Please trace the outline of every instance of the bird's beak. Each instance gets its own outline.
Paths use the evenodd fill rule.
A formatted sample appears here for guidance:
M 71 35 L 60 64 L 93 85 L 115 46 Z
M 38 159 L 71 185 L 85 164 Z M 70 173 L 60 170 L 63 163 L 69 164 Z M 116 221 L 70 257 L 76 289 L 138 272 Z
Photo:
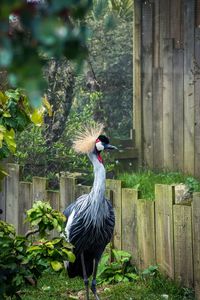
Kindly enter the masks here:
M 107 143 L 104 147 L 105 150 L 118 150 L 118 148 L 112 145 L 108 144 Z

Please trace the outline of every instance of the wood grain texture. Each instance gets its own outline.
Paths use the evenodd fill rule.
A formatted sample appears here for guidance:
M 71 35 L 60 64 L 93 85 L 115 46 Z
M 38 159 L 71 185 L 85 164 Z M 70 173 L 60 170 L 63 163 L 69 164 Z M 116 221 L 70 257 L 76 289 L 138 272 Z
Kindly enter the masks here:
M 14 225 L 16 229 L 16 232 L 18 232 L 19 218 L 19 165 L 10 163 L 9 162 L 6 166 L 6 173 L 7 171 L 8 175 L 6 178 L 6 222 L 7 222 Z
M 192 232 L 191 206 L 177 205 L 173 205 L 174 223 L 174 255 L 175 271 L 175 280 L 179 282 L 183 285 L 187 287 L 193 287 L 193 265 Z
M 174 195 L 173 186 L 157 184 L 155 186 L 155 204 L 156 226 L 156 259 L 162 271 L 167 274 L 170 278 L 174 278 L 174 250 L 173 227 L 173 211 Z
M 193 62 L 194 56 L 194 24 L 195 18 L 194 20 L 195 10 L 195 0 L 184 0 L 184 171 L 187 173 L 194 174 L 194 77 L 192 71 L 194 68 Z
M 155 170 L 159 170 L 162 169 L 163 163 L 163 69 L 161 68 L 157 68 L 153 70 L 153 166 Z
M 75 191 L 76 180 L 74 177 L 62 176 L 60 178 L 60 210 L 63 212 L 66 207 L 71 203 L 76 200 Z
M 143 160 L 143 148 L 142 137 L 143 139 L 142 132 L 142 112 L 141 89 L 141 1 L 139 0 L 135 0 L 134 3 L 134 11 L 133 24 L 134 22 L 133 31 L 133 64 L 134 68 L 133 73 L 133 113 L 134 125 L 133 125 L 136 134 L 135 137 L 136 148 L 138 149 L 139 154 L 138 161 L 139 165 L 141 165 Z
M 142 8 L 143 19 L 142 20 L 142 78 L 143 82 L 142 86 L 143 108 L 143 115 L 144 121 L 143 125 L 143 129 L 144 159 L 144 164 L 148 167 L 153 167 L 153 111 L 152 96 L 153 92 L 152 79 L 152 74 L 153 52 L 153 4 L 148 2 L 144 2 Z
M 149 265 L 155 265 L 156 263 L 156 254 L 155 233 L 154 202 L 152 201 L 143 200 L 139 199 L 137 205 L 137 216 L 138 224 L 137 228 L 138 244 L 137 249 L 138 247 L 138 255 L 139 267 L 140 269 L 144 269 L 149 267 Z
M 122 238 L 122 218 L 121 220 L 122 214 L 122 196 L 121 181 L 119 180 L 106 179 L 106 187 L 113 191 L 113 207 L 115 212 L 115 216 L 116 220 L 114 232 L 114 245 L 117 249 L 121 249 L 122 243 L 121 236 Z
M 193 194 L 192 213 L 193 235 L 193 249 L 194 269 L 194 279 L 195 295 L 197 300 L 199 300 L 200 298 L 200 193 L 195 193 Z
M 29 224 L 24 222 L 26 215 L 26 211 L 32 207 L 33 197 L 33 190 L 32 183 L 28 182 L 19 182 L 19 234 L 24 234 L 28 231 L 29 227 Z
M 134 264 L 138 262 L 138 257 L 137 244 L 138 246 L 137 237 L 137 209 L 138 195 L 138 191 L 133 189 L 122 188 L 122 193 L 122 249 L 131 253 L 132 257 L 132 261 Z
M 33 185 L 33 202 L 36 201 L 41 200 L 39 201 L 46 200 L 46 195 L 47 179 L 42 177 L 33 177 L 32 181 Z
M 173 96 L 173 129 L 174 135 L 173 148 L 174 146 L 173 153 L 173 158 L 174 170 L 177 171 L 183 171 L 184 169 L 184 163 L 183 165 L 184 157 L 184 87 L 184 72 L 183 68 L 184 58 L 184 50 L 182 49 L 174 49 L 173 54 L 173 84 L 172 82 L 173 93 L 172 98 Z
M 171 39 L 164 39 L 163 42 L 163 98 L 163 165 L 164 169 L 169 170 L 167 169 L 172 170 L 173 168 L 173 147 L 174 139 L 173 132 L 174 134 L 173 127 L 173 108 L 172 85 L 172 81 L 173 63 L 173 59 L 172 61 L 173 56 L 172 52 L 173 46 L 173 40 Z
M 196 28 L 195 35 L 195 55 L 194 60 L 197 67 L 197 69 L 195 73 L 195 80 L 194 91 L 195 95 L 194 100 L 194 108 L 195 114 L 194 118 L 195 118 L 194 122 L 195 126 L 194 128 L 194 132 L 195 140 L 194 138 L 195 146 L 194 144 L 195 160 L 195 168 L 194 172 L 196 176 L 200 177 L 200 74 L 198 74 L 200 69 L 200 28 Z

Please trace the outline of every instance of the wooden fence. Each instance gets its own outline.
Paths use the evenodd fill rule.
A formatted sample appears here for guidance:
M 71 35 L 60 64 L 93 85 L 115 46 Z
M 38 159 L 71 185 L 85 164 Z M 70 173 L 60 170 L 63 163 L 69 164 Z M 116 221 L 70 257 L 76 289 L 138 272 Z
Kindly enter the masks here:
M 136 146 L 139 151 L 140 158 L 140 163 L 154 169 L 180 170 L 200 177 L 200 71 L 200 0 L 152 0 L 148 1 L 134 0 L 135 11 L 134 22 L 134 92 L 135 117 Z
M 161 185 L 159 184 L 155 186 L 155 201 L 151 201 L 139 199 L 137 190 L 122 187 L 122 181 L 107 179 L 107 197 L 112 200 L 115 211 L 116 219 L 116 223 L 114 235 L 114 246 L 119 249 L 127 250 L 132 254 L 133 262 L 141 269 L 145 268 L 152 264 L 158 264 L 161 270 L 170 277 L 180 282 L 187 287 L 194 287 L 196 292 L 196 299 L 200 299 L 200 193 L 194 193 L 192 201 L 185 204 L 180 204 L 176 203 L 175 190 L 175 186 L 171 185 Z M 90 187 L 76 184 L 76 179 L 71 176 L 61 176 L 60 181 L 60 191 L 50 191 L 47 187 L 47 179 L 34 176 L 32 183 L 28 182 L 19 182 L 19 166 L 14 164 L 8 164 L 7 169 L 9 176 L 3 181 L 3 188 L 0 194 L 0 207 L 3 211 L 1 218 L 15 225 L 19 233 L 24 233 L 27 229 L 26 225 L 23 223 L 25 210 L 30 208 L 34 200 L 49 200 L 52 206 L 56 209 L 61 211 L 77 197 L 82 194 L 90 192 Z

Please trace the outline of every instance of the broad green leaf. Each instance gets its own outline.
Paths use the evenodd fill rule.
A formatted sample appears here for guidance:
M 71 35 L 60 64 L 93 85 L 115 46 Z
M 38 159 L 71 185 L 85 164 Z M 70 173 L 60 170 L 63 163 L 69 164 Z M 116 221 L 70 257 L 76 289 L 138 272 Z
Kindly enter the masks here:
M 58 271 L 62 269 L 63 267 L 63 266 L 60 262 L 56 261 L 51 261 L 51 265 L 54 271 Z
M 74 262 L 76 258 L 74 254 L 70 251 L 66 249 L 62 249 L 62 252 L 66 254 L 67 254 L 68 258 L 69 261 L 73 263 Z

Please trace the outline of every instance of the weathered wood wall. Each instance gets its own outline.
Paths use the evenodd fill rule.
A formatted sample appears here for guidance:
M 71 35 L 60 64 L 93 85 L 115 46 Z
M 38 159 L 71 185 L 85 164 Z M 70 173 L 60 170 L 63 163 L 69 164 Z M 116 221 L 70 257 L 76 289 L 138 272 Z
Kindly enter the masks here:
M 193 194 L 193 201 L 186 204 L 176 203 L 175 194 L 175 189 L 173 185 L 155 185 L 155 201 L 150 201 L 138 198 L 138 191 L 133 189 L 122 188 L 121 181 L 108 179 L 106 195 L 112 201 L 115 212 L 116 220 L 116 224 L 113 239 L 114 247 L 128 251 L 132 254 L 132 260 L 138 267 L 142 269 L 146 268 L 150 265 L 158 264 L 161 270 L 170 277 L 177 280 L 187 287 L 194 287 L 196 292 L 196 300 L 200 299 L 200 193 Z M 10 175 L 3 181 L 3 188 L 0 193 L 0 207 L 3 211 L 0 218 L 14 224 L 18 232 L 22 234 L 27 231 L 27 224 L 24 224 L 25 210 L 29 209 L 32 205 L 33 201 L 42 200 L 48 200 L 53 208 L 61 211 L 79 196 L 90 191 L 91 187 L 77 184 L 76 179 L 71 176 L 62 176 L 60 179 L 60 191 L 49 191 L 46 178 L 34 177 L 32 183 L 19 182 L 19 166 L 12 164 L 8 164 L 7 169 Z
M 140 159 L 140 163 L 150 168 L 160 170 L 164 169 L 171 170 L 180 170 L 200 177 L 200 38 L 200 5 L 198 0 L 135 0 L 134 37 L 134 96 L 135 114 L 136 146 L 139 151 Z

